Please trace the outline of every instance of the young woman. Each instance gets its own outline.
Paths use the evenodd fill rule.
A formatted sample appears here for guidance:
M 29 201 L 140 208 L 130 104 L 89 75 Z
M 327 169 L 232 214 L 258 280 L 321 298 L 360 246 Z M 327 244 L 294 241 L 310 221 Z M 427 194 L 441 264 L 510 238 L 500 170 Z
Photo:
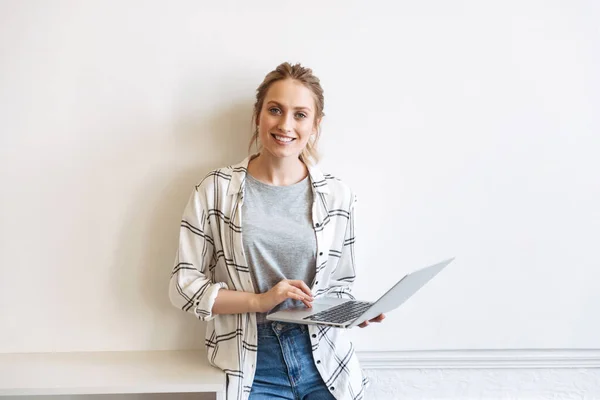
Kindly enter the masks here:
M 185 209 L 181 225 L 179 247 L 169 289 L 172 304 L 208 322 L 205 341 L 210 362 L 224 371 L 227 377 L 227 398 L 236 400 L 289 399 L 362 399 L 367 379 L 362 373 L 352 344 L 341 329 L 271 322 L 266 319 L 266 313 L 275 308 L 299 305 L 310 307 L 314 299 L 324 296 L 352 298 L 351 287 L 355 279 L 354 241 L 354 194 L 344 183 L 320 171 L 315 164 L 318 158 L 316 149 L 324 107 L 323 89 L 309 68 L 283 63 L 267 75 L 257 90 L 253 119 L 256 128 L 250 144 L 257 144 L 260 151 L 236 165 L 212 171 L 196 186 Z M 385 318 L 381 315 L 371 321 L 365 321 L 361 327 Z

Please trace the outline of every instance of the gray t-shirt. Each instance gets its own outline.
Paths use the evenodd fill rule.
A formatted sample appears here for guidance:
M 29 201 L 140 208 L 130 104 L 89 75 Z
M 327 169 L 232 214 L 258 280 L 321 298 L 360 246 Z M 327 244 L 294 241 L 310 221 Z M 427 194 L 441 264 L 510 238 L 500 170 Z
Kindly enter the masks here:
M 246 179 L 244 201 L 242 211 L 242 238 L 244 250 L 254 285 L 258 293 L 265 293 L 283 279 L 295 279 L 302 280 L 310 287 L 315 276 L 316 260 L 316 238 L 312 223 L 312 210 L 313 197 L 309 177 L 295 184 L 287 186 L 273 186 L 258 181 L 248 173 Z M 302 305 L 301 301 L 289 300 L 275 308 L 279 309 L 291 306 Z M 267 322 L 265 313 L 257 313 L 258 324 Z

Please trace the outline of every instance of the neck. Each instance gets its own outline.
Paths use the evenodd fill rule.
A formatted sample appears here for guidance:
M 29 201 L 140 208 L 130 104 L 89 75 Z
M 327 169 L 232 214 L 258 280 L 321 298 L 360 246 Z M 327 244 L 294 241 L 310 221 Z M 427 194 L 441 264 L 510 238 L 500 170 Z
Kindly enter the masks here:
M 259 156 L 254 158 L 249 162 L 248 171 L 254 178 L 264 183 L 276 186 L 286 186 L 294 184 L 304 179 L 308 175 L 308 170 L 305 164 L 297 157 L 276 158 L 262 152 Z

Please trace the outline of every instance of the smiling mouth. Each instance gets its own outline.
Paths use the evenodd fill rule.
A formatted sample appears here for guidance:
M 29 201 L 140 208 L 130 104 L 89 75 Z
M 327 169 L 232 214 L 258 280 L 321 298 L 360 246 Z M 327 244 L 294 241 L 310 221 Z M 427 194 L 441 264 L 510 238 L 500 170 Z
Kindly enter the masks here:
M 277 142 L 284 143 L 290 143 L 297 139 L 295 138 L 291 138 L 275 134 L 271 134 L 271 135 Z

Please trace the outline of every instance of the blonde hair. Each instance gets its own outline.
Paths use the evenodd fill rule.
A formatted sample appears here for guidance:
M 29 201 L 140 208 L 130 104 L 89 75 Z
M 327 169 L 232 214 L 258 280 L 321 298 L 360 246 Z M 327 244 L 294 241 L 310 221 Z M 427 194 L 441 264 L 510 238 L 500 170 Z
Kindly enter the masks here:
M 280 80 L 291 79 L 299 82 L 309 89 L 313 94 L 315 102 L 315 112 L 314 123 L 317 130 L 316 134 L 310 138 L 300 157 L 304 163 L 309 164 L 318 162 L 319 156 L 317 149 L 317 145 L 320 135 L 320 128 L 318 125 L 324 114 L 324 101 L 323 90 L 320 84 L 320 80 L 315 76 L 310 68 L 304 67 L 299 64 L 292 65 L 288 62 L 284 62 L 266 75 L 263 81 L 256 90 L 256 100 L 253 111 L 252 122 L 254 129 L 249 146 L 249 151 L 254 144 L 260 150 L 258 142 L 259 136 L 257 123 L 268 90 L 272 84 Z

